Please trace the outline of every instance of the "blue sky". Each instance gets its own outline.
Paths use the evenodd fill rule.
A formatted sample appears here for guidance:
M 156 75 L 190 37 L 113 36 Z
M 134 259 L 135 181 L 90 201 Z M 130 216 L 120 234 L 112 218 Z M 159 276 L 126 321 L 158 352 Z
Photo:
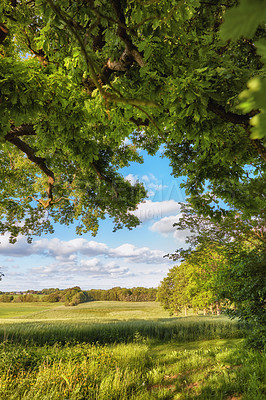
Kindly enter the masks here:
M 5 274 L 0 285 L 0 290 L 7 291 L 32 289 L 36 290 L 49 287 L 65 288 L 78 285 L 83 289 L 99 288 L 106 289 L 116 286 L 127 287 L 141 286 L 148 287 L 157 287 L 169 270 L 175 264 L 162 256 L 185 245 L 185 233 L 176 231 L 172 226 L 180 215 L 180 207 L 178 202 L 185 201 L 185 192 L 179 186 L 183 179 L 172 178 L 168 158 L 160 158 L 160 154 L 150 157 L 143 150 L 144 164 L 133 163 L 128 167 L 122 170 L 123 175 L 130 181 L 138 180 L 143 182 L 149 194 L 146 202 L 139 205 L 136 213 L 142 222 L 140 226 L 130 231 L 125 228 L 112 233 L 113 225 L 109 219 L 101 222 L 98 234 L 95 238 L 88 234 L 78 236 L 75 232 L 75 225 L 68 227 L 56 224 L 54 234 L 34 238 L 32 244 L 27 244 L 25 238 L 20 237 L 15 245 L 8 244 L 8 236 L 1 236 L 0 241 L 0 270 Z

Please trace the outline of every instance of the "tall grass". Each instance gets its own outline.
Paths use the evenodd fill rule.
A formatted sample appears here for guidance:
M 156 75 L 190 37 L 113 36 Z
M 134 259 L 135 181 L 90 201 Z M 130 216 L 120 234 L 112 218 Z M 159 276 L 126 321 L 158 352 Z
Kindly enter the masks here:
M 265 393 L 265 355 L 259 353 L 245 350 L 238 339 L 230 339 L 205 342 L 194 342 L 194 346 L 190 346 L 170 344 L 156 345 L 149 342 L 112 345 L 100 345 L 84 343 L 73 345 L 63 345 L 43 346 L 14 344 L 6 342 L 0 346 L 0 396 L 1 400 L 45 400 L 49 399 L 72 400 L 107 400 L 192 399 L 208 399 L 217 400 L 226 399 L 263 400 Z
M 265 396 L 265 355 L 245 349 L 242 342 L 247 327 L 221 316 L 213 317 L 163 318 L 155 320 L 147 319 L 131 319 L 131 310 L 137 315 L 136 311 L 143 312 L 142 305 L 127 306 L 119 305 L 115 311 L 115 317 L 122 320 L 112 322 L 113 310 L 108 310 L 104 304 L 86 306 L 87 312 L 91 313 L 86 323 L 76 317 L 86 312 L 84 306 L 70 311 L 60 308 L 47 311 L 47 319 L 39 320 L 40 313 L 46 315 L 46 311 L 36 311 L 25 320 L 20 317 L 4 319 L 0 325 L 0 400 L 149 400 L 153 399 L 164 400 L 210 399 L 219 400 L 239 399 L 244 400 L 262 400 Z M 62 316 L 62 311 L 72 318 L 61 320 L 54 319 L 56 315 Z M 103 313 L 107 316 L 98 321 L 99 315 Z M 91 310 L 95 316 L 93 320 Z
M 0 325 L 0 341 L 9 340 L 19 343 L 33 342 L 39 345 L 52 344 L 59 342 L 63 344 L 73 342 L 82 342 L 106 344 L 113 343 L 129 343 L 134 341 L 138 337 L 142 339 L 153 339 L 163 341 L 174 341 L 181 342 L 221 338 L 239 338 L 246 334 L 242 324 L 238 322 L 226 319 L 212 318 L 208 319 L 196 317 L 182 318 L 173 320 L 153 321 L 138 320 L 88 324 L 89 323 L 73 323 L 53 322 L 49 323 L 31 322 Z

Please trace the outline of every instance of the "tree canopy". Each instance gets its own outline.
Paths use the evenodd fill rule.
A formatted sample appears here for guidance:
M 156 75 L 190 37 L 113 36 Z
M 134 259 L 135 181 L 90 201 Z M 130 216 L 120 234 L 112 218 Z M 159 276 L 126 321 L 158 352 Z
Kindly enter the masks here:
M 138 224 L 138 220 L 131 212 L 146 196 L 145 190 L 140 183 L 132 185 L 123 178 L 119 170 L 132 161 L 142 161 L 137 149 L 143 148 L 153 155 L 163 144 L 165 157 L 169 157 L 174 176 L 186 176 L 185 187 L 196 210 L 218 218 L 226 214 L 228 207 L 237 207 L 249 218 L 262 218 L 265 204 L 265 190 L 263 176 L 266 154 L 263 140 L 266 130 L 265 70 L 266 50 L 265 26 L 266 16 L 266 0 L 255 0 L 251 3 L 247 0 L 220 0 L 216 1 L 186 0 L 157 1 L 151 0 L 61 0 L 2 0 L 0 7 L 0 213 L 0 233 L 10 232 L 11 241 L 15 241 L 19 233 L 29 236 L 51 231 L 53 222 L 68 224 L 77 219 L 77 233 L 90 231 L 96 235 L 99 220 L 108 215 L 114 220 L 115 229 L 125 226 L 131 228 Z M 220 198 L 227 204 L 224 208 L 219 202 Z M 202 197 L 207 187 L 209 193 Z

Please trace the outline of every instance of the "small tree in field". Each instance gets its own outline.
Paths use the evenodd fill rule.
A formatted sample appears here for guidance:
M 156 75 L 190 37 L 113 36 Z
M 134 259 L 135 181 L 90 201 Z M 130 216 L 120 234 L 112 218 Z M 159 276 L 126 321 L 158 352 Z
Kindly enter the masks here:
M 157 296 L 157 300 L 161 302 L 161 303 L 165 309 L 169 310 L 170 314 L 174 314 L 178 315 L 184 309 L 185 316 L 187 314 L 187 310 L 189 305 L 191 305 L 191 298 L 188 291 L 189 279 L 190 272 L 188 269 L 190 265 L 184 263 L 179 266 L 172 267 L 168 274 L 161 283 L 158 288 Z

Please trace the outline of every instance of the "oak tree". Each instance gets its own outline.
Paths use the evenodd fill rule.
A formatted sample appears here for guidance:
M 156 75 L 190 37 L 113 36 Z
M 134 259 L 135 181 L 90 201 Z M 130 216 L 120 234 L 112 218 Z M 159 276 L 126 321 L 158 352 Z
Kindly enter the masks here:
M 253 0 L 251 9 L 248 0 L 224 0 L 212 1 L 196 0 L 146 1 L 132 0 L 2 0 L 0 7 L 0 151 L 1 155 L 0 176 L 0 233 L 10 232 L 11 241 L 15 241 L 18 234 L 31 235 L 51 231 L 53 221 L 68 225 L 77 219 L 77 233 L 90 231 L 96 235 L 99 220 L 108 215 L 114 219 L 115 229 L 124 225 L 131 228 L 138 224 L 138 220 L 131 212 L 146 194 L 141 184 L 132 185 L 123 178 L 119 170 L 132 161 L 142 161 L 136 149 L 143 148 L 153 155 L 162 144 L 165 156 L 169 157 L 174 176 L 186 176 L 184 185 L 198 211 L 218 218 L 226 212 L 226 207 L 213 207 L 212 200 L 203 200 L 200 196 L 208 185 L 211 192 L 231 207 L 242 205 L 250 219 L 264 206 L 263 169 L 266 157 L 263 141 L 265 122 L 265 0 Z

